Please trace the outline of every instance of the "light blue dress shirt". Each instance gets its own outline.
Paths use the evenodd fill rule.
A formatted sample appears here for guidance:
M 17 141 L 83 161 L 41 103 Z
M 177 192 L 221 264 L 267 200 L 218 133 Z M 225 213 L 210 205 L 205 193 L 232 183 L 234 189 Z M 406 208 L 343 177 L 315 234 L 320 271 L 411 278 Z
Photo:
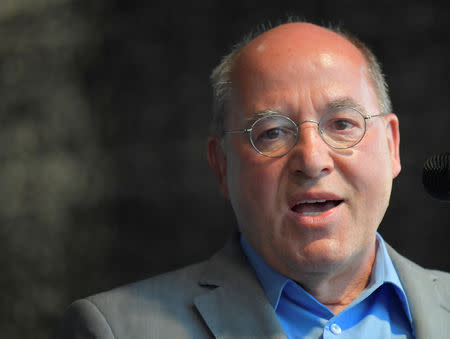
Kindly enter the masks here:
M 281 323 L 289 339 L 298 338 L 321 338 L 325 339 L 372 338 L 414 338 L 414 333 L 411 315 L 405 293 L 393 264 L 386 249 L 384 242 L 381 236 L 377 233 L 377 241 L 376 256 L 369 283 L 359 296 L 337 315 L 292 280 L 275 271 L 252 249 L 241 234 L 241 245 L 250 263 L 254 268 L 263 288 Z

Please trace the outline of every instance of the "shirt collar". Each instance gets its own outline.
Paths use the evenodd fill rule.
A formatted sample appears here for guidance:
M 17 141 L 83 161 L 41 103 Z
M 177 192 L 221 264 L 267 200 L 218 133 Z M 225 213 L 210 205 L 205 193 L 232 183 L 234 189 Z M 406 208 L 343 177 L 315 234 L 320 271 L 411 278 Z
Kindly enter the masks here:
M 377 233 L 377 243 L 375 260 L 369 283 L 365 290 L 370 293 L 385 283 L 389 283 L 393 285 L 398 296 L 402 303 L 403 308 L 411 323 L 412 318 L 404 290 L 391 259 L 388 253 L 383 239 L 379 233 Z M 271 305 L 276 309 L 278 305 L 281 295 L 287 283 L 292 281 L 292 280 L 272 269 L 250 245 L 241 234 L 240 238 L 241 246 L 251 265 L 254 269 Z

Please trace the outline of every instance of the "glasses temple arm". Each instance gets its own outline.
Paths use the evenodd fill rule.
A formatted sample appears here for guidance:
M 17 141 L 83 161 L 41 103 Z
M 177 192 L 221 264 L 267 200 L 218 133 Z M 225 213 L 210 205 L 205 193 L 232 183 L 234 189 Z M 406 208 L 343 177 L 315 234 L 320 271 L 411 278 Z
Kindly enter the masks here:
M 243 133 L 247 133 L 251 132 L 251 129 L 244 129 L 242 130 L 232 130 L 224 131 L 224 134 L 234 134 Z
M 375 115 L 368 115 L 364 116 L 365 121 L 366 120 L 370 119 L 374 117 L 384 116 L 384 114 L 377 114 Z

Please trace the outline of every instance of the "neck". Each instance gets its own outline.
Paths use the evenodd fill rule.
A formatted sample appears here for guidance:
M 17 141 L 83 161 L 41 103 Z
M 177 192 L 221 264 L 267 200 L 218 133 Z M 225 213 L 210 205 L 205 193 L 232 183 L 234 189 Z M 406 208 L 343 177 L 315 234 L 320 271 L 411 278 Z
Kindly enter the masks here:
M 340 272 L 306 274 L 302 280 L 297 282 L 307 291 L 336 314 L 340 312 L 344 309 L 362 292 L 369 282 L 373 265 L 375 258 L 375 245 L 374 247 L 364 255 L 357 265 L 350 265 L 339 271 Z

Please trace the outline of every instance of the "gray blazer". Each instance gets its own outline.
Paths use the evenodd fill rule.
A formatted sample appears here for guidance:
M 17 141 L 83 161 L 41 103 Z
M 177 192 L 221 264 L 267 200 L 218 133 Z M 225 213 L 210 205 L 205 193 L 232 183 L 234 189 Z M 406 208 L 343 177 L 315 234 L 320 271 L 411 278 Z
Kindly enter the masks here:
M 284 331 L 257 278 L 255 273 L 247 261 L 236 238 L 232 240 L 209 260 L 152 278 L 124 286 L 74 302 L 68 309 L 64 315 L 58 335 L 60 339 L 78 338 L 126 339 L 149 338 L 196 338 L 286 338 Z M 412 314 L 416 335 L 418 339 L 439 338 L 450 338 L 450 274 L 438 271 L 427 270 L 413 263 L 400 255 L 388 246 L 388 250 L 405 289 Z

